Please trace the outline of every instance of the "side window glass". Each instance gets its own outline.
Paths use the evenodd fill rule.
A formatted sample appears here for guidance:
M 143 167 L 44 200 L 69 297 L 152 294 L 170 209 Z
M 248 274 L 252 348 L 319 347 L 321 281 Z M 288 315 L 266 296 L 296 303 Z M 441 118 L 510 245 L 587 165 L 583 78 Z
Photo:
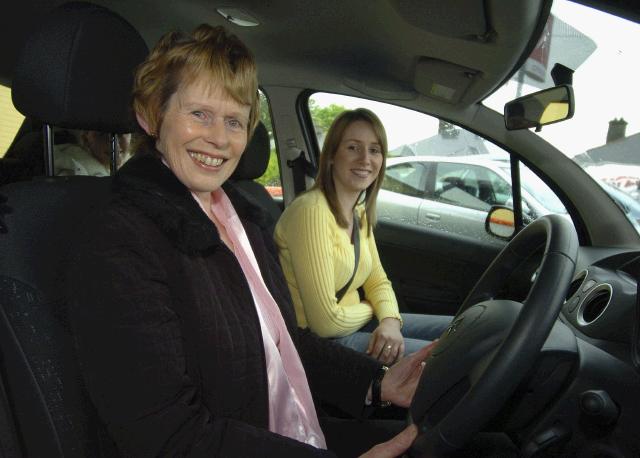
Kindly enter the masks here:
M 0 157 L 10 157 L 13 162 L 5 164 L 3 171 L 10 181 L 25 179 L 35 175 L 40 175 L 44 173 L 44 161 L 42 133 L 40 128 L 34 126 L 40 123 L 29 122 L 32 130 L 23 133 L 10 151 L 9 150 L 25 118 L 14 107 L 11 100 L 11 92 L 8 87 L 0 86 Z M 83 175 L 104 176 L 110 174 L 110 138 L 107 134 L 90 131 L 82 131 L 54 128 L 54 175 Z M 131 157 L 131 134 L 122 134 L 117 136 L 118 163 L 119 167 Z
M 435 197 L 439 201 L 468 208 L 489 212 L 491 204 L 481 198 L 480 183 L 482 181 L 486 184 L 486 180 L 479 180 L 478 177 L 480 169 L 473 165 L 462 163 L 450 163 L 442 162 L 437 164 L 435 183 Z M 483 189 L 483 196 L 486 197 L 486 186 Z
M 11 93 L 10 88 L 0 85 L 0 158 L 4 157 L 15 137 L 24 119 L 23 115 L 17 111 L 13 105 L 11 98 Z
M 504 178 L 493 172 L 488 173 L 488 182 L 485 186 L 489 187 L 491 193 L 489 197 L 486 201 L 492 205 L 505 205 L 512 200 L 511 187 L 510 183 Z M 483 200 L 485 200 L 482 196 Z
M 385 176 L 382 183 L 381 188 L 390 191 L 414 197 L 420 197 L 424 195 L 422 182 L 424 178 L 425 168 L 422 164 L 413 162 L 409 162 L 387 168 Z
M 510 156 L 506 151 L 472 132 L 446 121 L 422 113 L 388 104 L 358 98 L 325 93 L 315 93 L 310 97 L 308 105 L 318 142 L 321 148 L 328 128 L 336 115 L 346 109 L 367 108 L 377 114 L 385 127 L 388 142 L 387 169 L 377 200 L 377 214 L 381 222 L 387 220 L 471 237 L 482 240 L 498 240 L 485 231 L 485 219 L 492 205 L 513 206 Z M 526 222 L 548 213 L 568 214 L 557 196 L 536 174 L 520 163 L 522 206 Z
M 255 180 L 265 186 L 268 192 L 278 201 L 282 201 L 282 195 L 281 179 L 278 158 L 277 149 L 275 141 L 274 130 L 270 112 L 269 102 L 265 94 L 259 90 L 260 100 L 260 120 L 265 126 L 268 132 L 270 141 L 270 159 L 265 173 L 260 177 Z
M 110 176 L 111 158 L 111 134 L 95 131 L 54 128 L 54 173 L 58 176 L 83 175 L 88 176 Z M 116 135 L 117 168 L 121 167 L 132 155 L 131 144 L 131 133 Z

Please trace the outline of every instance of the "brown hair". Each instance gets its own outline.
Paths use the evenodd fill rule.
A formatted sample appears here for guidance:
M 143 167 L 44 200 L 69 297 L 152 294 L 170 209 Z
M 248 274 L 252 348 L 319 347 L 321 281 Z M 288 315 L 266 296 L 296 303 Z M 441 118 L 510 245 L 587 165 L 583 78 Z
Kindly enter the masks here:
M 364 192 L 364 202 L 369 234 L 376 223 L 376 199 L 386 170 L 387 143 L 386 132 L 379 118 L 370 110 L 363 108 L 344 111 L 334 119 L 327 133 L 321 152 L 318 172 L 315 183 L 312 189 L 320 189 L 325 196 L 332 212 L 339 226 L 346 228 L 349 225 L 339 209 L 338 200 L 332 172 L 332 163 L 345 131 L 353 122 L 362 121 L 369 123 L 377 137 L 380 146 L 383 159 L 379 173 L 375 180 Z
M 251 106 L 248 129 L 249 140 L 259 119 L 259 101 L 256 64 L 252 53 L 235 35 L 228 33 L 223 26 L 214 27 L 202 23 L 190 35 L 182 32 L 169 32 L 162 37 L 146 59 L 136 70 L 133 93 L 133 110 L 145 119 L 152 135 L 141 134 L 136 140 L 136 148 L 155 151 L 155 139 L 162 124 L 163 118 L 170 98 L 182 85 L 191 83 L 203 75 L 210 79 L 212 85 L 220 84 L 235 102 Z

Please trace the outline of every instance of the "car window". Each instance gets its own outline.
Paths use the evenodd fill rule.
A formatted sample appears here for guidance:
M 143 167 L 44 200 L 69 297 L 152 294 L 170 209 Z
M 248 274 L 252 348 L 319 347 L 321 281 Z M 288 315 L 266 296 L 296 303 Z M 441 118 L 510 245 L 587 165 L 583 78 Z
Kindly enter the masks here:
M 509 181 L 493 171 L 489 171 L 487 174 L 486 181 L 483 180 L 479 185 L 479 189 L 481 197 L 479 197 L 492 205 L 508 205 L 512 198 L 512 190 Z
M 551 213 L 558 213 L 563 214 L 567 213 L 566 209 L 556 194 L 534 173 L 528 168 L 524 166 L 520 168 L 520 177 L 522 186 L 527 193 L 535 197 L 538 202 Z M 504 167 L 503 169 L 505 173 L 510 173 L 510 169 L 508 167 Z
M 259 91 L 260 99 L 260 120 L 266 127 L 269 135 L 270 143 L 270 159 L 265 173 L 260 177 L 255 180 L 263 185 L 275 200 L 282 201 L 283 196 L 281 184 L 281 178 L 278 157 L 277 145 L 275 141 L 274 130 L 270 112 L 269 101 L 266 95 L 263 91 Z
M 424 195 L 424 182 L 426 171 L 426 165 L 414 162 L 408 162 L 406 163 L 398 164 L 387 168 L 386 173 L 381 186 L 384 189 L 398 193 L 404 194 L 409 196 L 420 197 Z
M 485 219 L 492 205 L 513 206 L 509 153 L 472 132 L 444 120 L 408 109 L 392 105 L 358 98 L 325 93 L 314 93 L 309 100 L 309 109 L 320 148 L 332 120 L 343 110 L 361 107 L 369 108 L 379 116 L 386 130 L 389 149 L 386 166 L 386 173 L 378 196 L 377 207 L 378 218 L 382 221 L 386 220 L 468 236 L 478 239 L 496 241 L 485 229 Z M 554 213 L 568 214 L 560 200 L 545 182 L 523 164 L 519 163 L 522 186 L 521 192 L 523 212 L 527 223 L 544 214 Z
M 54 127 L 53 145 L 54 167 L 54 175 L 61 176 L 81 175 L 86 176 L 107 176 L 111 174 L 111 135 L 107 133 L 87 130 L 76 130 Z M 116 138 L 117 163 L 116 167 L 119 168 L 131 158 L 133 153 L 131 139 L 132 133 L 117 134 Z M 33 146 L 23 152 L 29 155 L 41 155 L 42 147 Z M 34 142 L 41 143 L 41 132 L 33 132 Z
M 488 212 L 490 208 L 495 202 L 495 198 L 491 197 L 492 192 L 490 183 L 486 178 L 486 172 L 480 167 L 463 163 L 455 163 L 439 162 L 436 168 L 434 198 L 442 202 Z
M 17 111 L 13 105 L 11 98 L 10 88 L 0 85 L 0 159 L 4 156 L 15 137 L 25 117 Z

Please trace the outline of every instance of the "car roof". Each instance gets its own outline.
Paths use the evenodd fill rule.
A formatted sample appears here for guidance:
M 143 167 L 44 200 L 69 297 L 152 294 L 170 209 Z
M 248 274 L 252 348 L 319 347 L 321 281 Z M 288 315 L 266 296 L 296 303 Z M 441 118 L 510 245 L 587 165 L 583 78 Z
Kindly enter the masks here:
M 136 27 L 151 48 L 165 31 L 174 29 L 191 30 L 201 22 L 225 25 L 242 39 L 255 54 L 259 65 L 259 78 L 262 85 L 293 86 L 398 101 L 424 96 L 461 108 L 474 104 L 490 94 L 513 74 L 535 46 L 549 11 L 551 2 L 498 0 L 479 2 L 475 0 L 442 1 L 298 0 L 237 0 L 233 2 L 202 0 L 178 2 L 95 0 L 119 13 Z M 0 58 L 0 83 L 10 85 L 13 67 L 23 39 L 46 11 L 63 2 L 59 0 L 23 0 L 6 6 L 0 21 L 0 29 L 3 45 Z M 216 9 L 230 5 L 234 16 L 253 18 L 260 25 L 253 27 L 240 27 L 229 23 Z M 630 2 L 613 2 L 620 8 L 627 4 L 632 5 L 629 14 L 640 15 L 638 6 Z

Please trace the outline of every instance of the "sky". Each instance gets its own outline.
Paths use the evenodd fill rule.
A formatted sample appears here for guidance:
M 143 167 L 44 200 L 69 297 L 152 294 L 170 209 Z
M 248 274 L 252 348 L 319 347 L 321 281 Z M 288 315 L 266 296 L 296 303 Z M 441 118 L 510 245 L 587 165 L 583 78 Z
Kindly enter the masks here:
M 597 47 L 575 71 L 573 79 L 573 86 L 576 102 L 576 110 L 573 119 L 545 127 L 538 133 L 570 157 L 604 144 L 609 121 L 622 116 L 628 123 L 626 132 L 628 136 L 640 131 L 640 54 L 640 25 L 604 14 L 599 14 L 581 5 L 559 0 L 554 3 L 552 14 L 593 40 Z M 349 108 L 363 106 L 372 109 L 381 119 L 387 130 L 390 149 L 426 138 L 437 132 L 437 121 L 426 117 L 424 122 L 417 122 L 414 114 L 407 117 L 407 110 L 389 105 L 355 98 L 336 97 L 328 94 L 317 94 L 313 97 L 321 107 L 335 102 Z M 516 96 L 517 84 L 513 81 L 491 96 L 487 104 L 500 112 L 505 102 Z M 524 86 L 522 95 L 533 92 L 538 88 Z M 552 36 L 552 52 L 560 53 L 558 43 L 554 49 L 554 40 Z M 569 49 L 565 53 L 577 53 L 577 49 Z

